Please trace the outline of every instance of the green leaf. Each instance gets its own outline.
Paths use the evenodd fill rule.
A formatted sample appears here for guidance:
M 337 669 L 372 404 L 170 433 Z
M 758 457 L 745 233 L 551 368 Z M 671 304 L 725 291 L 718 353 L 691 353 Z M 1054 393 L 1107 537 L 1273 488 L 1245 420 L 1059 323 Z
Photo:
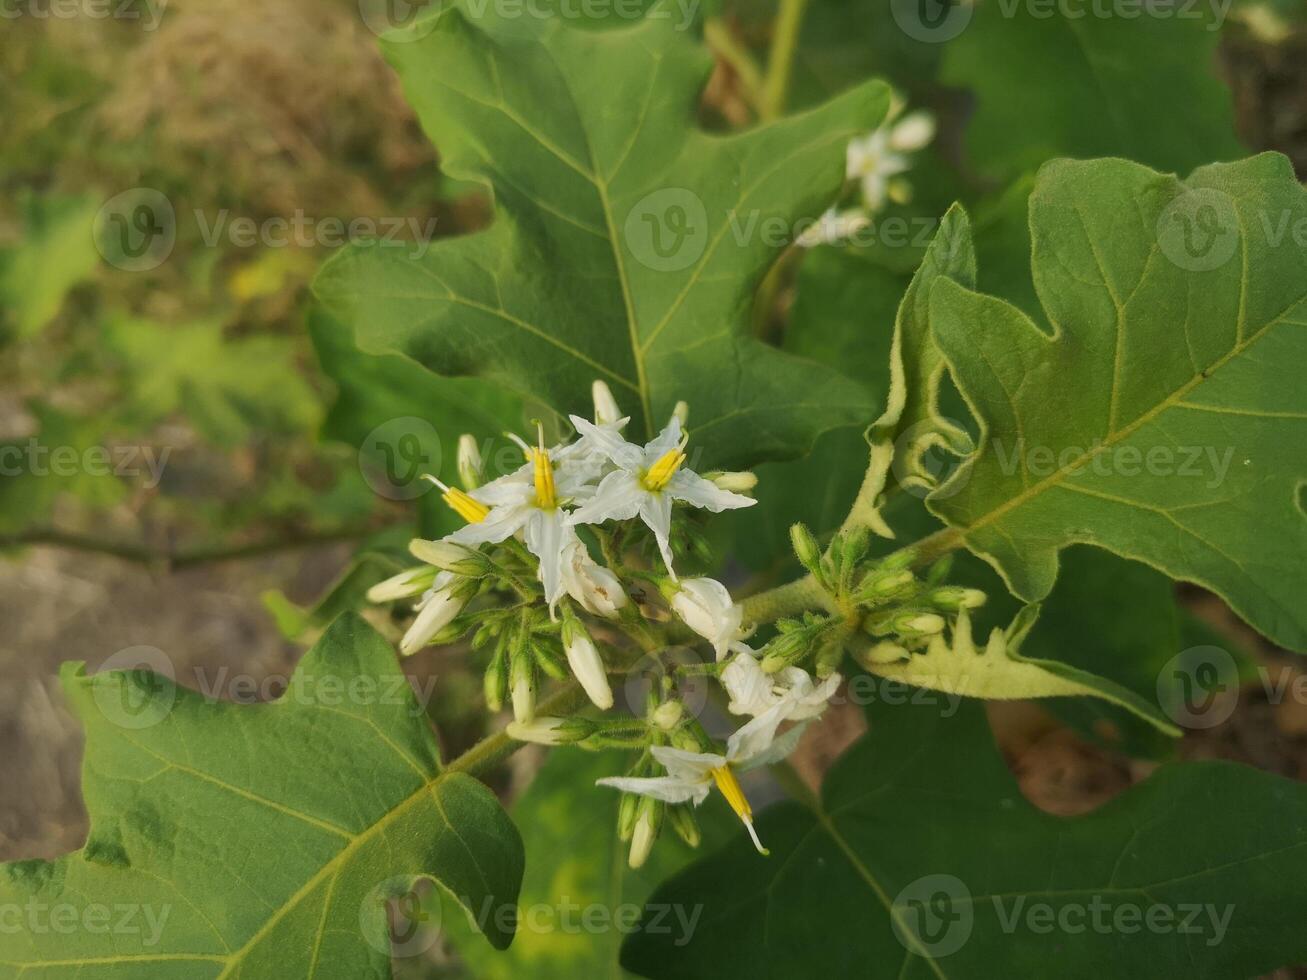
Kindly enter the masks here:
M 559 19 L 520 19 L 511 30 L 451 8 L 384 43 L 449 176 L 482 183 L 495 195 L 496 217 L 486 231 L 436 243 L 419 259 L 380 246 L 345 249 L 326 264 L 314 285 L 320 300 L 353 328 L 363 350 L 402 353 L 439 374 L 487 376 L 564 412 L 588 412 L 590 382 L 603 378 L 634 420 L 627 434 L 638 439 L 660 427 L 679 399 L 690 402 L 695 443 L 713 466 L 736 466 L 803 453 L 821 431 L 855 422 L 867 414 L 868 396 L 857 383 L 745 336 L 755 288 L 795 232 L 836 198 L 843 184 L 845 143 L 883 120 L 888 100 L 886 86 L 871 82 L 809 112 L 736 135 L 707 134 L 694 128 L 694 106 L 713 59 L 661 9 L 633 28 L 593 32 L 575 29 Z
M 54 862 L 30 861 L 0 866 L 0 905 L 31 910 L 20 929 L 0 931 L 0 977 L 89 975 L 106 980 L 319 977 L 348 979 L 391 976 L 385 899 L 405 895 L 418 880 L 432 880 L 470 909 L 514 903 L 522 875 L 521 839 L 491 793 L 468 775 L 439 767 L 437 743 L 389 645 L 356 617 L 342 617 L 302 660 L 283 698 L 265 705 L 237 705 L 175 685 L 164 675 L 141 669 L 87 675 L 83 664 L 68 665 L 63 675 L 67 695 L 88 733 L 82 786 L 92 825 L 84 849 Z M 104 909 L 133 909 L 132 929 L 51 929 L 51 921 L 93 922 Z M 491 916 L 485 934 L 498 947 L 508 946 L 513 934 Z
M 69 291 L 93 272 L 100 260 L 92 237 L 92 223 L 99 207 L 95 199 L 87 197 L 31 197 L 24 201 L 25 227 L 21 243 L 12 248 L 0 250 L 0 308 L 19 338 L 31 337 L 44 328 L 58 313 Z
M 1168 765 L 1096 812 L 1068 819 L 1044 814 L 1023 799 L 987 729 L 980 706 L 967 704 L 954 716 L 929 703 L 875 706 L 869 715 L 873 732 L 848 751 L 828 774 L 815 813 L 789 802 L 761 813 L 757 828 L 773 854 L 761 859 L 741 837 L 672 878 L 650 901 L 704 907 L 693 941 L 680 947 L 660 936 L 637 932 L 625 944 L 622 963 L 641 976 L 686 980 L 864 976 L 1000 978 L 1044 975 L 1054 961 L 1076 976 L 1238 978 L 1265 973 L 1307 955 L 1299 880 L 1307 870 L 1307 786 L 1224 762 Z
M 972 164 L 988 177 L 1010 178 L 1056 157 L 1123 156 L 1160 169 L 1186 172 L 1200 165 L 1242 155 L 1234 130 L 1230 93 L 1215 75 L 1220 25 L 1206 4 L 1172 5 L 1155 15 L 1144 8 L 1137 17 L 1111 15 L 1065 16 L 1057 5 L 1012 2 L 975 4 L 970 22 L 945 48 L 942 83 L 973 89 L 977 105 L 966 134 Z M 1049 79 L 1049 84 L 1032 84 L 1031 79 Z
M 296 367 L 292 343 L 276 336 L 226 337 L 219 321 L 166 325 L 142 319 L 116 318 L 106 328 L 107 345 L 121 359 L 130 387 L 130 399 L 122 410 L 127 421 L 146 426 L 180 411 L 198 430 L 218 446 L 235 446 L 260 433 L 310 430 L 318 420 L 317 398 Z
M 1307 353 L 1307 254 L 1275 233 L 1307 219 L 1307 198 L 1284 158 L 1267 154 L 1241 163 L 1201 168 L 1185 183 L 1124 161 L 1057 162 L 1042 169 L 1030 203 L 1034 282 L 1052 329 L 1046 333 L 1013 306 L 942 280 L 932 289 L 931 316 L 933 334 L 982 429 L 978 450 L 927 501 L 972 550 L 994 564 L 1017 597 L 1034 602 L 1047 595 L 1056 580 L 1059 550 L 1075 542 L 1091 543 L 1216 591 L 1254 627 L 1286 647 L 1307 650 L 1301 556 L 1307 549 L 1302 493 L 1307 445 L 1307 398 L 1295 372 Z
M 623 936 L 636 926 L 656 885 L 688 863 L 695 855 L 667 825 L 644 867 L 632 871 L 627 864 L 628 844 L 619 840 L 616 830 L 620 794 L 594 785 L 597 779 L 622 772 L 629 763 L 629 753 L 613 751 L 590 753 L 575 749 L 554 750 L 521 799 L 512 808 L 513 819 L 523 830 L 527 862 L 519 904 L 519 932 L 512 948 L 503 954 L 490 950 L 483 942 L 469 941 L 471 931 L 462 918 L 445 917 L 459 951 L 479 980 L 574 980 L 578 978 L 622 976 L 618 954 Z M 726 828 L 734 829 L 734 817 L 722 806 L 712 805 L 697 811 L 708 847 L 727 838 Z M 677 910 L 667 910 L 665 925 L 683 935 L 693 930 L 694 922 L 677 918 Z

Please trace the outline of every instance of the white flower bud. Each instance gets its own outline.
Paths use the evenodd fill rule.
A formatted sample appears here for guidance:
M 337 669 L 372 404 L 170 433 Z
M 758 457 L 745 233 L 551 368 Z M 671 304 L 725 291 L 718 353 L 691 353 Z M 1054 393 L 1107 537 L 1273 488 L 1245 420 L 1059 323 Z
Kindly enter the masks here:
M 673 730 L 680 722 L 684 713 L 684 707 L 680 701 L 666 701 L 659 705 L 652 714 L 651 719 L 654 725 L 666 731 Z
M 638 869 L 644 865 L 651 851 L 658 834 L 658 821 L 655 807 L 646 805 L 654 801 L 644 800 L 641 805 L 632 836 L 628 862 L 631 869 Z
M 506 729 L 507 735 L 517 740 L 552 746 L 578 741 L 588 736 L 592 730 L 592 726 L 578 719 L 570 719 L 548 716 L 537 716 L 532 722 L 524 724 L 516 721 L 510 722 Z
M 460 480 L 466 490 L 475 490 L 481 485 L 483 474 L 483 462 L 479 447 L 474 437 L 469 434 L 462 434 L 458 443 L 457 466 Z
M 528 724 L 534 720 L 535 704 L 535 687 L 531 678 L 527 676 L 520 676 L 514 680 L 511 690 L 511 698 L 514 716 L 517 722 L 521 724 Z
M 404 656 L 410 656 L 426 645 L 460 613 L 467 601 L 467 595 L 463 590 L 454 588 L 455 578 L 450 572 L 442 572 L 437 575 L 433 585 L 418 604 L 418 616 L 400 641 L 400 653 Z
M 410 541 L 409 550 L 414 557 L 444 571 L 467 575 L 478 574 L 481 570 L 481 564 L 475 553 L 466 547 L 441 540 L 430 540 L 417 538 Z
M 671 607 L 689 628 L 712 643 L 718 660 L 723 660 L 732 645 L 740 640 L 743 611 L 732 599 L 724 585 L 710 578 L 694 578 L 681 581 L 679 590 L 670 598 Z
M 712 472 L 706 476 L 720 489 L 737 493 L 748 493 L 756 488 L 758 481 L 756 474 L 747 471 Z
M 603 425 L 617 422 L 623 416 L 608 385 L 601 380 L 595 380 L 592 385 L 592 395 L 594 406 L 594 417 L 596 425 Z
M 572 672 L 596 707 L 605 710 L 613 706 L 613 696 L 602 660 L 592 639 L 582 628 L 570 624 L 565 629 L 565 653 Z
M 394 601 L 420 595 L 429 589 L 433 584 L 437 570 L 428 566 L 419 566 L 404 571 L 375 585 L 369 589 L 366 596 L 369 602 L 381 603 Z
M 628 596 L 620 580 L 610 570 L 591 560 L 584 546 L 578 542 L 568 546 L 562 565 L 563 582 L 565 590 L 589 613 L 607 618 L 616 618 L 620 610 L 628 604 Z
M 675 404 L 673 411 L 673 417 L 677 418 L 683 427 L 687 425 L 688 421 L 689 409 L 688 402 L 681 400 Z

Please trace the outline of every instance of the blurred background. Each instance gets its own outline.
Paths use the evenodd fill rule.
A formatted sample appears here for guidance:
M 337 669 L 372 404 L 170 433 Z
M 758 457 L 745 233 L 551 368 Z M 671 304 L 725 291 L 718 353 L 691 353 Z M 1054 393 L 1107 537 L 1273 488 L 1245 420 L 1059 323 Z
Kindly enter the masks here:
M 113 17 L 34 15 L 50 4 L 11 5 L 0 25 L 0 452 L 0 702 L 0 860 L 54 856 L 80 846 L 87 828 L 78 789 L 80 732 L 63 707 L 56 672 L 63 661 L 84 660 L 94 669 L 125 649 L 152 647 L 182 671 L 230 669 L 257 681 L 252 698 L 271 697 L 321 623 L 394 567 L 414 526 L 438 528 L 433 499 L 377 470 L 381 447 L 425 459 L 464 427 L 493 437 L 505 396 L 474 387 L 433 390 L 430 377 L 395 359 L 358 355 L 348 337 L 311 309 L 307 288 L 315 269 L 353 223 L 414 242 L 474 229 L 489 220 L 489 201 L 479 189 L 445 181 L 356 0 L 177 0 L 164 6 L 129 0 Z M 795 101 L 801 105 L 858 77 L 882 73 L 943 124 L 916 207 L 938 214 L 954 195 L 984 201 L 1005 189 L 968 163 L 961 147 L 976 95 L 939 71 L 940 48 L 901 37 L 872 0 L 813 0 L 798 61 Z M 1211 72 L 1231 91 L 1238 138 L 1248 150 L 1277 149 L 1307 168 L 1307 36 L 1295 5 L 1240 4 L 1222 27 Z M 1027 795 L 1054 813 L 1082 813 L 1142 777 L 1152 764 L 1129 760 L 1063 727 L 1037 707 L 1015 706 L 995 714 L 996 728 Z M 1183 757 L 1231 757 L 1300 779 L 1307 774 L 1307 705 L 1290 698 L 1274 705 L 1254 685 L 1227 721 L 1185 738 Z M 451 749 L 474 741 L 490 723 L 476 704 L 479 681 L 443 650 L 409 663 L 416 679 L 439 676 L 431 708 Z M 1240 627 L 1219 602 L 1190 589 L 1183 604 L 1278 677 L 1298 678 L 1298 664 Z M 752 120 L 725 52 L 703 96 L 706 126 L 745 125 Z M 838 713 L 805 744 L 799 768 L 812 780 L 862 728 L 855 708 Z M 743 49 L 765 49 L 774 8 L 750 1 L 708 12 Z M 866 308 L 887 333 L 912 256 L 888 265 L 885 293 Z M 147 194 L 162 195 L 172 216 L 161 229 L 134 227 Z M 777 291 L 773 329 L 781 336 L 800 282 Z M 520 776 L 538 763 L 526 752 L 512 764 Z M 147 229 L 149 248 L 135 248 L 131 237 Z

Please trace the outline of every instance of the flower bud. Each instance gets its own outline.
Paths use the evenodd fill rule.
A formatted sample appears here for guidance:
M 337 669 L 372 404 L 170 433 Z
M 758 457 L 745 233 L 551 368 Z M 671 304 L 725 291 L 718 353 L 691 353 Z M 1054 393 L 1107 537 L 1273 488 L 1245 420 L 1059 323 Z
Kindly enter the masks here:
M 701 833 L 691 808 L 687 806 L 672 806 L 667 809 L 668 821 L 673 829 L 682 840 L 691 848 L 697 848 L 701 841 Z
M 437 569 L 427 566 L 420 566 L 408 569 L 379 583 L 368 590 L 366 597 L 371 603 L 383 603 L 420 595 L 428 590 L 433 585 Z
M 755 473 L 748 471 L 719 471 L 706 474 L 706 478 L 715 484 L 718 488 L 730 492 L 745 494 L 752 492 L 758 484 L 758 478 Z
M 837 671 L 843 659 L 844 653 L 844 643 L 838 640 L 833 640 L 822 646 L 816 658 L 814 666 L 814 672 L 817 678 L 823 680 L 829 677 Z
M 508 680 L 507 659 L 502 652 L 498 652 L 491 660 L 483 677 L 485 698 L 488 709 L 493 712 L 501 711 L 508 692 Z
M 628 793 L 623 793 L 619 802 L 618 821 L 618 838 L 623 842 L 631 840 L 638 814 L 641 797 Z
M 983 605 L 987 600 L 985 593 L 977 589 L 948 586 L 935 589 L 925 597 L 932 605 L 950 611 L 956 611 L 962 608 L 974 609 Z
M 801 632 L 781 634 L 764 648 L 764 655 L 760 664 L 762 671 L 766 674 L 773 674 L 800 661 L 809 651 L 808 636 Z
M 460 481 L 465 489 L 469 491 L 477 489 L 481 484 L 484 470 L 482 458 L 478 445 L 474 437 L 469 434 L 462 434 L 459 439 L 457 457 L 457 467 Z
M 910 656 L 909 651 L 901 645 L 888 641 L 883 641 L 868 648 L 855 653 L 854 658 L 860 665 L 867 669 L 871 669 L 876 665 L 895 663 L 907 660 Z
M 564 624 L 564 648 L 571 671 L 596 707 L 605 710 L 613 706 L 613 696 L 604 664 L 592 639 L 580 624 L 570 617 Z
M 612 424 L 622 418 L 622 414 L 608 385 L 599 379 L 592 383 L 592 396 L 594 407 L 594 420 L 597 425 Z
M 688 402 L 681 400 L 675 404 L 672 415 L 679 420 L 682 427 L 686 426 L 688 422 L 689 409 Z
M 909 612 L 900 615 L 891 620 L 889 625 L 892 632 L 901 636 L 909 638 L 929 636 L 943 632 L 946 624 L 944 618 L 933 613 Z
M 530 723 L 534 718 L 536 698 L 536 684 L 534 660 L 524 647 L 510 655 L 509 673 L 510 693 L 515 721 L 524 724 Z
M 440 540 L 431 540 L 416 538 L 409 542 L 409 551 L 416 558 L 444 571 L 467 576 L 480 575 L 484 570 L 484 561 L 479 553 L 460 545 Z
M 572 743 L 587 738 L 594 730 L 593 725 L 581 718 L 563 718 L 548 716 L 537 716 L 531 723 L 523 724 L 516 721 L 510 722 L 506 729 L 508 736 L 517 740 L 550 746 Z
M 797 557 L 801 564 L 810 571 L 817 573 L 821 558 L 821 550 L 815 538 L 807 527 L 801 523 L 796 523 L 790 527 L 790 534 L 792 546 Z
M 657 727 L 667 731 L 673 730 L 680 722 L 684 713 L 684 707 L 680 701 L 673 700 L 664 702 L 657 707 L 651 714 L 651 722 Z
M 429 643 L 447 626 L 451 623 L 465 605 L 469 596 L 465 590 L 458 587 L 453 575 L 448 572 L 441 572 L 436 578 L 432 587 L 418 604 L 418 616 L 400 641 L 400 653 L 404 656 L 410 656 Z
M 637 869 L 643 866 L 650 853 L 659 833 L 665 803 L 644 796 L 640 802 L 632 836 L 628 862 L 631 869 Z

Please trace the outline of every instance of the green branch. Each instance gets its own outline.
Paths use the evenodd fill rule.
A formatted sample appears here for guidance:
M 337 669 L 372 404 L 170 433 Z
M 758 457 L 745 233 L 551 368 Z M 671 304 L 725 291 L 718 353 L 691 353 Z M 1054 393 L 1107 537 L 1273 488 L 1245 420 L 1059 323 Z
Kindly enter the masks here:
M 784 112 L 788 96 L 793 64 L 808 0 L 782 0 L 770 49 L 760 111 L 762 118 L 768 120 L 780 117 Z

